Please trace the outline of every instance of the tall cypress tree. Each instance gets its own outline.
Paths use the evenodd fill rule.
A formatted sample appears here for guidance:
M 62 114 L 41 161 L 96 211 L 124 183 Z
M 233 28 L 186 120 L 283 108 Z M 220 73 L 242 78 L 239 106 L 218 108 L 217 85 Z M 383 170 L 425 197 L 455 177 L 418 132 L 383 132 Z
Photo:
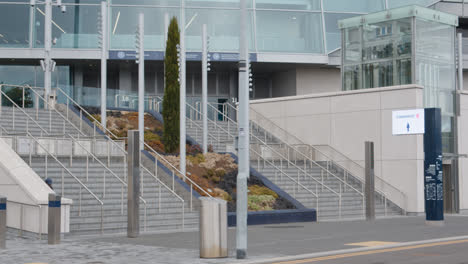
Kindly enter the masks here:
M 164 64 L 165 66 L 165 85 L 163 103 L 163 110 L 162 112 L 164 123 L 163 139 L 166 153 L 175 153 L 179 147 L 180 135 L 180 122 L 179 124 L 180 116 L 180 105 L 179 96 L 180 92 L 179 73 L 179 68 L 177 58 L 177 46 L 180 42 L 180 34 L 177 20 L 174 16 L 171 20 L 168 31 Z

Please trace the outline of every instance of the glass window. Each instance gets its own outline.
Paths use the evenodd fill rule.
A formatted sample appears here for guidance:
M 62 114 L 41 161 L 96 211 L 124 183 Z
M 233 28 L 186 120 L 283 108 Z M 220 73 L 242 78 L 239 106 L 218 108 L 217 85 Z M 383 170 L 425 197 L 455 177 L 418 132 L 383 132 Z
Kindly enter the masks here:
M 239 48 L 239 28 L 240 10 L 201 9 L 186 9 L 186 22 L 188 26 L 186 32 L 187 50 L 196 51 L 201 51 L 202 45 L 201 41 L 202 25 L 207 24 L 208 35 L 210 39 L 209 44 L 209 51 L 230 51 L 237 52 Z M 253 49 L 253 37 L 252 30 L 249 30 L 250 32 L 249 36 L 250 48 Z M 252 18 L 250 15 L 248 25 L 249 29 L 252 29 Z
M 30 8 L 29 4 L 0 4 L 0 47 L 13 47 L 18 48 L 25 47 L 29 47 L 29 36 L 30 14 Z
M 356 14 L 349 14 L 329 13 L 325 13 L 326 39 L 327 37 L 327 51 L 329 52 L 341 47 L 341 32 L 339 28 L 338 27 L 338 20 L 344 19 L 355 16 L 359 16 Z
M 164 19 L 166 12 L 170 18 L 174 17 L 178 17 L 179 13 L 178 9 L 170 8 L 125 7 L 112 7 L 111 16 L 111 25 L 109 25 L 111 49 L 135 49 L 135 34 L 137 27 L 139 13 L 143 12 L 145 16 L 145 50 L 163 50 L 164 44 Z
M 68 5 L 66 13 L 62 13 L 60 9 L 53 8 L 52 17 L 52 38 L 55 48 L 98 48 L 98 19 L 100 10 L 100 6 L 92 5 Z
M 257 36 L 257 46 L 259 51 L 270 52 L 314 53 L 323 53 L 324 49 L 323 47 L 322 22 L 320 13 L 298 12 L 257 11 L 257 28 L 256 32 Z
M 273 9 L 296 10 L 313 10 L 320 11 L 321 9 L 320 4 L 320 0 L 297 0 L 293 1 L 289 0 L 256 0 L 256 8 L 259 9 Z
M 354 28 L 346 28 L 344 32 L 345 36 L 343 37 L 345 37 L 344 64 L 353 64 L 361 62 L 361 36 L 360 29 L 356 27 Z
M 34 23 L 33 28 L 34 26 L 33 35 L 34 44 L 33 46 L 37 48 L 41 48 L 44 47 L 44 20 L 45 22 L 44 15 L 44 5 L 36 5 L 34 8 Z
M 351 66 L 344 66 L 343 69 L 343 90 L 355 90 L 360 89 L 359 80 L 360 82 L 360 65 L 353 65 Z
M 332 11 L 339 12 L 341 11 L 350 12 L 369 13 L 384 10 L 385 8 L 385 0 L 324 0 L 324 11 Z

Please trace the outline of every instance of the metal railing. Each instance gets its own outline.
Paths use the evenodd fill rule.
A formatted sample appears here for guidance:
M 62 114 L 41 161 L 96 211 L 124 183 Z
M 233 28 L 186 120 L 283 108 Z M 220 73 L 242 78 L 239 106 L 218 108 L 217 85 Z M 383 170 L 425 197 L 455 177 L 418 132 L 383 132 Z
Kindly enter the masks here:
M 93 160 L 96 160 L 103 166 L 104 170 L 103 175 L 104 179 L 103 184 L 103 197 L 105 197 L 105 193 L 106 185 L 105 183 L 106 171 L 110 173 L 113 176 L 120 180 L 124 187 L 127 184 L 119 178 L 109 167 L 111 158 L 110 157 L 111 150 L 108 144 L 107 158 L 108 157 L 108 167 L 85 146 L 80 142 L 83 138 L 88 138 L 82 131 L 81 119 L 80 122 L 80 127 L 79 129 L 72 123 L 68 120 L 69 116 L 69 102 L 76 103 L 64 93 L 64 95 L 68 97 L 67 100 L 67 108 L 66 112 L 68 124 L 70 124 L 81 132 L 81 134 L 77 134 L 79 138 L 77 139 L 70 135 L 65 134 L 61 135 L 65 138 L 69 138 L 76 144 L 80 146 L 80 150 L 86 152 L 87 162 L 86 171 L 86 175 L 88 178 L 88 164 L 90 155 Z M 124 148 L 115 141 L 110 138 L 106 135 L 104 135 L 104 138 L 113 145 L 115 149 L 120 149 L 123 154 L 125 159 L 127 153 Z M 141 201 L 143 202 L 145 207 L 144 215 L 145 231 L 146 227 L 147 204 L 146 200 L 141 196 L 140 197 Z M 182 204 L 182 228 L 184 228 L 184 213 L 185 201 Z M 18 105 L 5 94 L 4 96 L 12 102 L 14 106 L 22 110 Z M 37 122 L 37 126 L 41 128 L 48 137 L 52 135 L 44 129 Z M 93 129 L 95 137 L 96 135 L 97 128 L 96 126 L 97 120 L 94 119 L 94 124 Z M 165 185 L 163 185 L 170 193 L 175 194 L 175 192 Z M 73 154 L 72 152 L 70 155 L 70 164 L 72 164 Z M 35 122 L 35 120 L 31 117 L 24 111 L 23 111 L 31 120 Z M 36 98 L 42 98 L 36 91 L 32 91 L 37 94 Z M 45 156 L 46 162 L 46 176 L 47 174 L 47 155 Z M 121 205 L 123 206 L 123 188 L 122 186 L 122 200 Z M 79 105 L 75 105 L 81 109 L 80 114 L 84 110 Z M 23 92 L 25 88 L 26 89 L 33 89 L 30 87 L 23 87 Z M 144 182 L 144 174 L 142 174 L 142 182 Z M 160 182 L 159 179 L 155 179 L 157 183 Z M 58 114 L 65 118 L 62 114 L 58 112 Z M 89 117 L 93 118 L 87 111 Z M 149 172 L 150 171 L 142 166 L 141 167 L 145 169 Z M 144 191 L 144 184 L 141 185 Z M 56 89 L 62 92 L 64 92 L 58 88 Z M 181 198 L 177 195 L 177 199 Z M 44 106 L 46 106 L 45 101 L 44 102 Z M 28 134 L 30 132 L 26 129 Z M 122 207 L 121 211 L 123 212 L 123 207 Z M 30 154 L 30 161 L 31 159 L 31 153 Z M 126 178 L 126 172 L 125 174 L 125 180 Z M 51 105 L 48 106 L 51 108 Z M 82 117 L 82 114 L 79 115 Z M 22 100 L 24 101 L 24 97 Z M 91 138 L 95 138 L 94 136 Z M 65 121 L 64 124 L 65 127 Z
M 82 119 L 84 114 L 86 118 L 92 122 L 93 126 L 94 133 L 96 134 L 96 130 L 99 129 L 104 132 L 103 137 L 113 144 L 116 148 L 120 149 L 125 156 L 128 154 L 126 150 L 116 143 L 115 140 L 126 140 L 126 138 L 118 137 L 111 131 L 107 127 L 103 127 L 98 120 L 62 90 L 60 88 L 56 88 L 59 95 L 63 96 L 66 100 L 67 112 L 71 103 L 79 110 L 80 116 L 80 128 L 83 121 Z M 168 189 L 171 193 L 175 194 L 175 188 L 174 184 L 177 174 L 182 175 L 184 180 L 188 179 L 191 184 L 191 188 L 193 188 L 192 184 L 198 187 L 198 185 L 184 175 L 169 162 L 142 140 L 141 140 L 146 148 L 150 150 L 157 157 L 161 159 L 160 161 L 167 164 L 171 165 L 173 169 L 172 172 L 172 177 L 173 183 L 172 190 L 166 185 L 164 183 L 164 187 Z M 156 179 L 161 182 L 157 176 L 157 162 L 155 162 L 155 172 L 154 174 L 147 168 L 141 163 L 140 164 L 141 168 L 149 173 Z M 183 212 L 185 205 L 185 200 L 182 204 Z M 144 188 L 144 178 L 142 184 L 142 188 Z M 184 213 L 182 216 L 182 220 L 184 223 Z M 184 229 L 184 224 L 182 224 L 182 229 Z M 179 195 L 177 199 L 181 198 Z M 200 187 L 201 190 L 205 191 Z
M 62 169 L 62 173 L 61 177 L 62 181 L 61 195 L 65 197 L 64 188 L 64 181 L 65 173 L 69 175 L 73 179 L 80 185 L 79 194 L 79 199 L 78 216 L 81 216 L 82 200 L 82 189 L 85 189 L 91 196 L 95 200 L 101 205 L 101 224 L 100 222 L 101 229 L 101 233 L 103 233 L 104 207 L 104 203 L 77 177 L 59 160 L 57 156 L 53 154 L 49 151 L 47 146 L 45 146 L 36 138 L 31 134 L 27 131 L 27 136 L 29 140 L 29 164 L 31 167 L 32 161 L 31 156 L 31 152 L 33 148 L 32 144 L 34 143 L 44 151 L 45 157 L 45 164 L 44 162 L 45 169 L 44 174 L 45 172 L 45 178 L 47 178 L 48 162 L 50 156 Z M 1 130 L 2 130 L 7 134 L 11 136 L 17 137 L 15 133 L 9 133 L 4 127 L 0 125 Z M 12 148 L 20 155 L 22 154 L 18 152 L 17 147 Z M 18 144 L 12 144 L 15 146 Z
M 283 170 L 283 159 L 286 166 L 294 166 L 298 171 L 298 180 L 301 174 L 310 179 L 315 183 L 316 190 L 318 190 L 318 185 L 320 185 L 322 190 L 326 189 L 338 197 L 339 203 L 339 215 L 341 219 L 342 189 L 342 184 L 339 184 L 339 193 L 328 186 L 324 182 L 324 177 L 322 172 L 322 180 L 321 182 L 311 175 L 307 170 L 306 162 L 304 165 L 304 169 L 291 162 L 290 160 L 286 158 L 280 153 L 269 145 L 262 141 L 262 140 L 252 133 L 250 133 L 251 139 L 255 139 L 261 146 L 266 148 L 276 154 L 279 159 L 281 171 Z M 219 136 L 222 134 L 232 138 L 234 141 L 235 135 L 226 130 L 223 126 L 218 125 L 216 121 L 208 120 L 209 123 L 213 124 Z M 266 163 L 273 164 L 273 162 L 266 159 L 256 151 L 253 149 L 254 144 L 250 143 L 250 151 L 255 153 L 257 157 L 257 169 L 260 169 L 260 157 L 263 161 L 264 168 Z M 187 105 L 188 109 L 195 112 L 196 115 L 202 115 L 193 106 Z M 327 173 L 327 177 L 330 175 L 339 179 L 339 178 L 329 171 L 322 167 L 320 168 Z M 364 205 L 364 194 L 350 186 L 353 189 L 362 196 Z M 226 117 L 226 120 L 234 122 L 230 118 Z M 348 186 L 348 183 L 343 183 L 344 185 Z M 312 167 L 313 163 L 310 163 L 310 167 Z M 278 169 L 277 165 L 273 166 Z M 237 127 L 237 122 L 234 126 Z M 316 194 L 318 197 L 318 192 Z

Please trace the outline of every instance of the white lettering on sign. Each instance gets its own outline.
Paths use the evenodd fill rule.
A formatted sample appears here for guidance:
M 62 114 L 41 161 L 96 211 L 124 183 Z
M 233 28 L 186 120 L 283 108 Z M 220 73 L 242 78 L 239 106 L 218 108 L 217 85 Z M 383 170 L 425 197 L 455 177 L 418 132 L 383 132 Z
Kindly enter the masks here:
M 392 135 L 402 135 L 421 134 L 425 134 L 425 126 L 424 109 L 415 109 L 411 110 L 400 110 L 392 112 Z

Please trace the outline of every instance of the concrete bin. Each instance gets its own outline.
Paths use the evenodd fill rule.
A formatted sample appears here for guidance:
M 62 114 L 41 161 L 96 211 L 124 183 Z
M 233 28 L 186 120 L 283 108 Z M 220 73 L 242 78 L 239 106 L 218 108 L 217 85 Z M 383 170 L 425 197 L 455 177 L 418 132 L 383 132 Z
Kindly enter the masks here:
M 200 238 L 200 258 L 223 258 L 228 256 L 227 241 L 227 202 L 221 199 L 213 198 L 204 197 L 200 198 L 201 203 L 200 218 L 199 224 L 200 224 L 199 232 Z

